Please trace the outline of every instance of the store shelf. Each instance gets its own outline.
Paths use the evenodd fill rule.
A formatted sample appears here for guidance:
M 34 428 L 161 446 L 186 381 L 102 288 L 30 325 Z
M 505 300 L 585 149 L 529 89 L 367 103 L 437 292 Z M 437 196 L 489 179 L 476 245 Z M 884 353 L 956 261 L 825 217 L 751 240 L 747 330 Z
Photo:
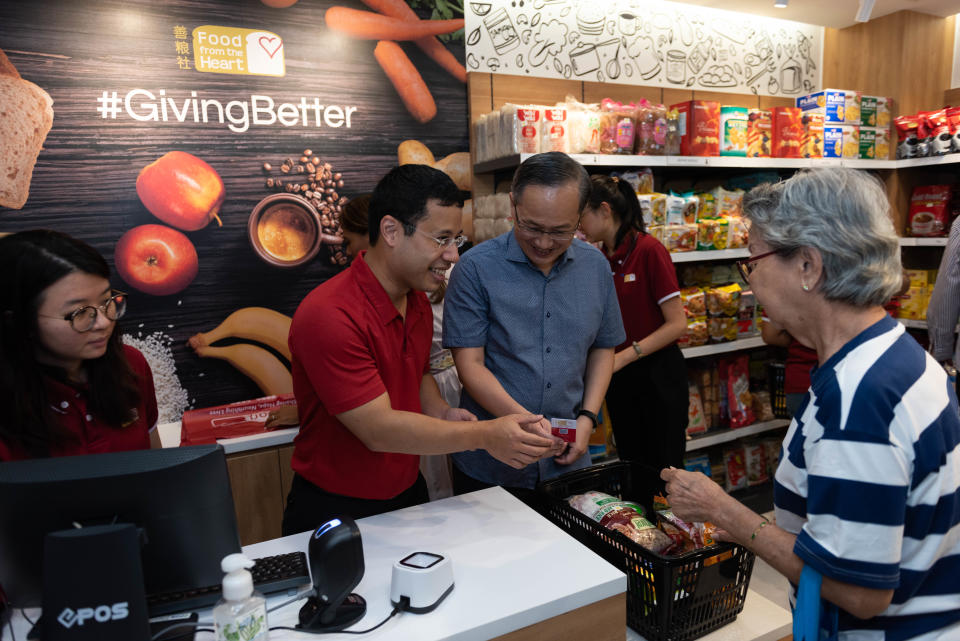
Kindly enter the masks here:
M 780 429 L 789 425 L 790 421 L 785 419 L 775 419 L 775 420 L 757 423 L 742 428 L 732 429 L 726 429 L 709 432 L 689 439 L 686 444 L 686 452 L 701 449 L 774 430 Z
M 861 169 L 890 169 L 931 164 L 948 164 L 952 162 L 960 162 L 960 154 L 953 154 L 958 157 L 949 156 L 908 160 L 817 159 L 721 157 L 625 155 L 581 154 L 571 154 L 572 158 L 585 166 L 632 167 L 706 167 L 751 169 L 755 170 L 770 169 L 795 169 L 815 167 L 847 167 Z M 533 154 L 515 154 L 510 156 L 474 164 L 474 173 L 484 173 L 516 167 Z
M 743 350 L 766 346 L 761 337 L 758 336 L 729 342 L 694 347 L 690 347 L 682 349 L 683 356 L 688 359 L 717 354 Z
M 960 163 L 960 153 L 954 153 L 941 156 L 927 157 L 923 158 L 905 159 L 895 161 L 897 164 L 897 168 L 905 168 L 938 165 L 947 165 Z
M 932 246 L 945 247 L 948 239 L 947 237 L 932 238 L 914 238 L 900 237 L 900 244 L 902 247 L 907 246 L 913 247 L 914 246 Z
M 737 259 L 744 258 L 749 256 L 749 251 L 746 247 L 736 249 L 682 252 L 677 252 L 671 253 L 671 258 L 674 263 L 694 262 Z

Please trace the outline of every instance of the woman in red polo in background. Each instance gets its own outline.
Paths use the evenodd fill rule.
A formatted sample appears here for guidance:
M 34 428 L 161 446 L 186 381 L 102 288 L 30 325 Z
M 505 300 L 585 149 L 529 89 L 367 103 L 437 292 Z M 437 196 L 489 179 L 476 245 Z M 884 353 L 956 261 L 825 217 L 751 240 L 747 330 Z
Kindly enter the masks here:
M 687 374 L 684 358 L 676 342 L 686 330 L 686 318 L 679 292 L 677 276 L 668 251 L 659 241 L 645 233 L 639 202 L 630 184 L 616 177 L 595 174 L 591 178 L 592 188 L 579 226 L 590 242 L 600 241 L 610 263 L 627 338 L 616 350 L 613 376 L 608 389 L 606 400 L 620 458 L 641 462 L 659 469 L 669 466 L 683 467 L 689 399 Z
M 95 249 L 62 233 L 37 229 L 0 238 L 0 350 L 0 461 L 56 456 L 78 455 L 160 447 L 156 427 L 158 413 L 151 372 L 141 352 L 123 345 L 114 326 L 126 309 L 126 296 L 110 288 L 108 264 Z

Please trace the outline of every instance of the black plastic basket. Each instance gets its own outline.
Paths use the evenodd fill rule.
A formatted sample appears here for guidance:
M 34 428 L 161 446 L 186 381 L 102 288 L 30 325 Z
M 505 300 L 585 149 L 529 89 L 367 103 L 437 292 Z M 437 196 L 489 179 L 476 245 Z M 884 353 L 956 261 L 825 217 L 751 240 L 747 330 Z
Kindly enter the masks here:
M 753 553 L 739 545 L 724 543 L 672 557 L 665 556 L 649 551 L 616 531 L 608 529 L 568 505 L 565 498 L 591 490 L 601 491 L 644 505 L 649 515 L 653 496 L 662 490 L 658 470 L 627 462 L 614 462 L 570 473 L 543 483 L 538 488 L 539 506 L 546 517 L 627 575 L 627 624 L 650 641 L 686 641 L 696 639 L 733 621 L 742 611 L 755 558 Z
M 772 361 L 768 365 L 770 394 L 773 413 L 776 418 L 788 419 L 792 418 L 787 408 L 785 391 L 785 363 Z

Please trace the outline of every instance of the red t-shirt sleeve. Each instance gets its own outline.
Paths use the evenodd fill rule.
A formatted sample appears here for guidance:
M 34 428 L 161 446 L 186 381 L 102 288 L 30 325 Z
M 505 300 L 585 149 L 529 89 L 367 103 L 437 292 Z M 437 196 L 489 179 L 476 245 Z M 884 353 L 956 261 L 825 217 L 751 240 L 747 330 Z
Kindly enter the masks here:
M 290 344 L 292 355 L 306 375 L 314 392 L 329 413 L 335 415 L 354 409 L 385 393 L 386 388 L 380 376 L 371 342 L 356 321 L 344 310 L 339 308 L 313 309 L 295 315 L 290 335 Z
M 643 240 L 654 240 L 647 243 L 648 249 L 645 253 L 645 270 L 647 275 L 649 291 L 653 293 L 655 301 L 658 305 L 673 294 L 679 293 L 679 286 L 675 269 L 669 253 L 665 246 L 649 236 Z
M 124 349 L 127 360 L 137 377 L 137 382 L 140 390 L 141 402 L 146 414 L 145 424 L 148 431 L 152 431 L 158 423 L 158 408 L 152 372 L 146 359 L 136 348 L 124 345 Z

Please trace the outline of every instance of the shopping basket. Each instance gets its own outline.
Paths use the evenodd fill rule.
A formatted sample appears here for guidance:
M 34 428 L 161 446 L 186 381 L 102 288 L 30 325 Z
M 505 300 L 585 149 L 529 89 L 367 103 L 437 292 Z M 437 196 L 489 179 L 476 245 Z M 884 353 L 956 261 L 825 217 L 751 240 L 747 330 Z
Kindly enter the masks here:
M 565 499 L 570 496 L 593 490 L 605 492 L 643 505 L 650 515 L 653 496 L 663 490 L 658 470 L 629 462 L 612 462 L 567 474 L 539 485 L 537 495 L 538 507 L 546 517 L 627 575 L 627 624 L 650 641 L 687 641 L 696 639 L 733 621 L 742 611 L 755 558 L 753 553 L 738 544 L 722 543 L 674 557 L 665 556 L 649 551 L 617 531 L 610 530 L 569 506 Z

